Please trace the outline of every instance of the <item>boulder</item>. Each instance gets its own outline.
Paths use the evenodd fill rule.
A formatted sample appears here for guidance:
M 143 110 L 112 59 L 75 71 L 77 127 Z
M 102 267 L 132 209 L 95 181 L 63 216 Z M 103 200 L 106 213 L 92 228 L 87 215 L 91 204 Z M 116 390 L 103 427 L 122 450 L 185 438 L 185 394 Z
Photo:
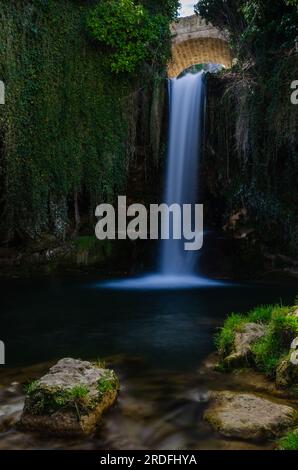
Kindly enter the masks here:
M 64 358 L 52 367 L 46 375 L 28 386 L 23 413 L 20 422 L 21 428 L 25 430 L 65 435 L 80 435 L 89 434 L 94 431 L 104 412 L 113 405 L 116 400 L 119 389 L 119 383 L 115 373 L 111 370 L 102 368 L 89 362 L 68 358 Z
M 298 415 L 295 409 L 287 405 L 276 403 L 253 394 L 239 393 L 225 391 L 212 393 L 212 399 L 210 407 L 204 412 L 204 419 L 218 432 L 226 437 L 239 438 L 249 440 L 262 440 L 282 435 L 286 430 L 297 423 Z
M 291 360 L 291 355 L 295 350 L 290 352 L 287 358 L 283 359 L 279 364 L 276 370 L 276 384 L 277 388 L 284 389 L 298 384 L 298 364 L 293 363 Z
M 261 324 L 253 323 L 246 323 L 243 328 L 243 331 L 235 333 L 234 348 L 233 353 L 228 356 L 224 359 L 224 365 L 229 368 L 242 366 L 248 364 L 251 353 L 251 346 L 254 344 L 266 334 L 266 326 Z

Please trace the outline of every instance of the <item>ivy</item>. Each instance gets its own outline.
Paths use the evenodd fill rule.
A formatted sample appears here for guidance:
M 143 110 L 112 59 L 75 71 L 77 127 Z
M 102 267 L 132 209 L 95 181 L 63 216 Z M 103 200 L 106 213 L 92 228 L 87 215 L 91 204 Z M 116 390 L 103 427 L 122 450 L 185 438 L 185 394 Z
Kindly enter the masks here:
M 6 84 L 6 105 L 0 107 L 0 208 L 2 215 L 0 230 L 0 239 L 10 241 L 37 237 L 44 232 L 54 233 L 62 237 L 70 232 L 74 223 L 74 194 L 79 194 L 79 201 L 85 216 L 93 214 L 96 205 L 103 201 L 111 202 L 116 194 L 125 189 L 128 168 L 134 146 L 133 137 L 137 119 L 135 91 L 144 85 L 143 76 L 130 78 L 124 74 L 114 75 L 110 72 L 109 51 L 89 39 L 86 30 L 87 19 L 95 3 L 105 11 L 103 2 L 71 0 L 0 0 L 0 79 Z M 157 16 L 161 30 L 152 29 L 150 38 L 162 32 L 168 22 L 164 16 Z M 156 17 L 145 13 L 150 24 L 157 22 Z M 146 70 L 146 81 L 153 80 L 153 72 Z M 143 11 L 141 6 L 136 11 Z

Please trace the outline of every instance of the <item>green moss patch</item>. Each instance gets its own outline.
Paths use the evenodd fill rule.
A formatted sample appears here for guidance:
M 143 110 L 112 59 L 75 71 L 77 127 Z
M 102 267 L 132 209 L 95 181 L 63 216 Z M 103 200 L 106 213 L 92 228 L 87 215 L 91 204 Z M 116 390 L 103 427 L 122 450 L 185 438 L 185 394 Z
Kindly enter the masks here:
M 237 332 L 241 332 L 245 324 L 250 323 L 259 323 L 268 325 L 267 332 L 262 338 L 252 345 L 251 349 L 254 363 L 257 368 L 268 376 L 274 378 L 277 368 L 281 361 L 288 356 L 291 343 L 298 335 L 298 317 L 293 314 L 297 307 L 287 307 L 276 305 L 269 305 L 267 306 L 261 306 L 251 311 L 246 315 L 232 313 L 227 319 L 216 337 L 215 343 L 219 352 L 222 357 L 226 357 L 233 352 L 235 336 Z

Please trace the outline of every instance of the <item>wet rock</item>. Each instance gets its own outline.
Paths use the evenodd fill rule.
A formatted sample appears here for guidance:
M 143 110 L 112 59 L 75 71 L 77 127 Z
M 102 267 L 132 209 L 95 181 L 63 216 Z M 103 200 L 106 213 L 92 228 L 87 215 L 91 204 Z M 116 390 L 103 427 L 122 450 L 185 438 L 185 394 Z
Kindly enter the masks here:
M 210 406 L 205 412 L 204 417 L 215 430 L 224 436 L 249 440 L 262 440 L 282 435 L 286 430 L 297 423 L 298 415 L 296 410 L 290 406 L 273 402 L 269 400 L 253 394 L 239 393 L 225 391 L 223 392 L 215 392 Z
M 99 368 L 89 362 L 67 358 L 61 360 L 49 370 L 46 375 L 28 386 L 24 409 L 20 423 L 21 428 L 25 430 L 52 433 L 60 435 L 80 435 L 89 434 L 94 431 L 104 412 L 113 405 L 117 397 L 119 386 L 118 379 L 112 370 Z
M 234 352 L 228 356 L 224 360 L 224 365 L 229 368 L 238 367 L 244 365 L 248 363 L 251 355 L 251 346 L 257 342 L 261 338 L 266 334 L 266 326 L 261 324 L 253 323 L 248 323 L 243 326 L 243 331 L 237 332 L 235 336 L 234 347 Z

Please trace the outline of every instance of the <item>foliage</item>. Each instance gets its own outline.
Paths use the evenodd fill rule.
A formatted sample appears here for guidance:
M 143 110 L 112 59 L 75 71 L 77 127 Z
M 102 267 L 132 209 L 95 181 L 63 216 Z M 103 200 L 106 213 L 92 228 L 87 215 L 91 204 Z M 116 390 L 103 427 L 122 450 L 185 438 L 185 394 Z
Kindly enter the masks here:
M 278 449 L 281 450 L 298 450 L 298 430 L 296 430 L 289 432 L 287 435 L 280 439 L 279 443 L 278 444 Z
M 4 142 L 0 161 L 5 218 L 1 223 L 10 230 L 8 236 L 17 232 L 19 236 L 34 236 L 44 229 L 54 232 L 65 232 L 68 215 L 68 206 L 74 192 L 85 190 L 85 199 L 90 200 L 92 209 L 102 199 L 111 199 L 116 189 L 124 186 L 127 164 L 127 150 L 125 146 L 127 135 L 127 125 L 123 109 L 123 99 L 132 89 L 125 79 L 111 81 L 102 64 L 103 56 L 87 42 L 85 35 L 85 10 L 76 2 L 52 0 L 45 2 L 23 1 L 8 2 L 0 0 L 1 14 L 0 49 L 0 74 L 7 87 L 6 105 L 0 108 L 0 132 L 3 136 Z
M 170 35 L 169 25 L 170 23 L 170 18 L 164 15 L 158 14 L 153 15 L 142 5 L 135 3 L 134 0 L 102 0 L 90 13 L 87 21 L 89 30 L 92 37 L 108 47 L 110 51 L 110 62 L 111 70 L 116 73 L 123 72 L 132 73 L 139 69 L 145 62 L 155 65 L 165 62 L 169 56 L 169 49 L 164 45 L 168 42 Z
M 297 106 L 292 105 L 290 99 L 292 82 L 298 74 L 298 65 L 295 41 L 298 35 L 298 3 L 281 0 L 274 2 L 266 2 L 259 0 L 232 0 L 228 2 L 222 0 L 202 1 L 197 4 L 197 11 L 209 21 L 221 28 L 228 30 L 231 43 L 237 64 L 223 76 L 222 81 L 224 87 L 217 110 L 218 115 L 213 117 L 213 122 L 209 124 L 212 131 L 212 148 L 217 160 L 216 166 L 218 185 L 211 192 L 220 192 L 226 203 L 225 219 L 229 217 L 232 212 L 244 207 L 248 214 L 248 223 L 254 232 L 250 238 L 262 248 L 266 246 L 268 253 L 280 252 L 291 256 L 298 256 L 298 229 L 297 210 L 298 190 L 296 182 L 298 175 L 298 144 L 297 135 L 298 121 Z
M 174 20 L 177 16 L 180 5 L 180 1 L 178 0 L 163 0 L 162 2 L 159 0 L 141 0 L 141 2 L 151 13 L 156 14 L 161 14 L 167 16 L 170 20 Z
M 6 84 L 6 105 L 0 107 L 0 207 L 2 215 L 0 226 L 0 241 L 14 242 L 37 238 L 43 233 L 51 233 L 62 238 L 73 232 L 74 218 L 74 201 L 78 201 L 81 217 L 83 211 L 85 225 L 89 223 L 99 202 L 113 202 L 115 195 L 125 190 L 129 164 L 135 156 L 136 127 L 139 122 L 139 88 L 150 99 L 151 86 L 155 78 L 153 69 L 142 71 L 137 79 L 112 75 L 109 68 L 109 52 L 91 41 L 86 33 L 86 20 L 94 2 L 78 0 L 0 0 L 0 78 Z
M 272 2 L 265 2 L 262 0 L 232 0 L 228 2 L 224 0 L 200 0 L 196 6 L 196 12 L 214 24 L 222 29 L 227 29 L 231 36 L 232 43 L 237 52 L 238 59 L 243 59 L 249 56 L 262 60 L 265 54 L 275 53 L 279 47 L 288 48 L 293 48 L 295 40 L 298 34 L 298 12 L 297 1 L 279 0 Z

